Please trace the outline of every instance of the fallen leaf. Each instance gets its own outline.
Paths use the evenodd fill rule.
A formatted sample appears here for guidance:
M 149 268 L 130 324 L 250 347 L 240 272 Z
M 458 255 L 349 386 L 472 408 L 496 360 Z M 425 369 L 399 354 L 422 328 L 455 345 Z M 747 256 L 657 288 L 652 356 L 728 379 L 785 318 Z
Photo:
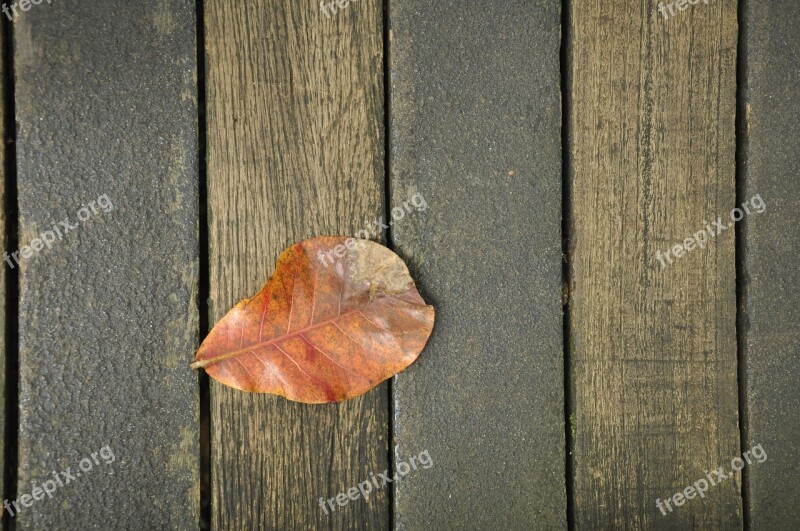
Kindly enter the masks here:
M 197 352 L 192 368 L 204 368 L 209 375 L 220 383 L 245 391 L 276 394 L 298 402 L 319 403 L 340 401 L 360 395 L 407 367 L 416 360 L 430 336 L 434 320 L 434 309 L 422 300 L 402 259 L 390 250 L 374 242 L 340 237 L 318 237 L 290 246 L 279 257 L 275 273 L 254 297 L 241 301 L 216 324 Z

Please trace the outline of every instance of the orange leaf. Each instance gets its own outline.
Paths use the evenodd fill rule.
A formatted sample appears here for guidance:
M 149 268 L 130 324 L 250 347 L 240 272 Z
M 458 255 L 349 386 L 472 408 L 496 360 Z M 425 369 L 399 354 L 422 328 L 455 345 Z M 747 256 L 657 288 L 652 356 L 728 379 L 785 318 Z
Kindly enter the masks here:
M 279 257 L 275 273 L 255 297 L 241 301 L 217 323 L 199 349 L 191 368 L 204 367 L 207 373 L 218 382 L 245 391 L 277 394 L 298 402 L 317 403 L 340 401 L 360 395 L 407 367 L 416 360 L 430 336 L 434 320 L 434 309 L 423 302 L 403 261 L 392 251 L 374 242 L 337 237 L 318 237 L 290 246 Z

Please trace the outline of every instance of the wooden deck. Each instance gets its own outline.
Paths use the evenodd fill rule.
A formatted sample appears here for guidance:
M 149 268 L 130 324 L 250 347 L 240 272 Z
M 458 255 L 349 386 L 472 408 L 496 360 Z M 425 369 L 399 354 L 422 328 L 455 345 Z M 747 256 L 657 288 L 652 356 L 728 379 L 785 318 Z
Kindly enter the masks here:
M 19 1 L 2 17 L 1 114 L 6 142 L 0 153 L 0 225 L 6 251 L 0 285 L 2 399 L 3 529 L 487 529 L 715 529 L 800 530 L 800 133 L 800 4 L 794 0 L 508 0 L 503 2 L 402 0 L 247 0 Z M 436 327 L 425 351 L 409 369 L 361 397 L 338 404 L 308 405 L 232 390 L 188 369 L 199 343 L 229 308 L 264 285 L 284 247 L 308 237 L 367 233 L 405 258 L 423 297 L 437 308 Z

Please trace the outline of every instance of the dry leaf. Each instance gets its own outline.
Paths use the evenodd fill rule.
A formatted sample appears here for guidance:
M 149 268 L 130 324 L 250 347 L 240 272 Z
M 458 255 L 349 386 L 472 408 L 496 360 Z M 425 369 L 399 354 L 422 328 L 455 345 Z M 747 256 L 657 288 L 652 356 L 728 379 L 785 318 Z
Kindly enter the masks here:
M 274 275 L 255 297 L 241 301 L 217 323 L 199 349 L 192 368 L 204 367 L 207 373 L 218 382 L 246 391 L 278 394 L 292 400 L 309 403 L 335 402 L 360 395 L 407 367 L 416 360 L 430 336 L 434 320 L 434 309 L 422 300 L 403 261 L 392 251 L 374 242 L 337 237 L 320 237 L 301 242 L 285 250 L 279 258 Z

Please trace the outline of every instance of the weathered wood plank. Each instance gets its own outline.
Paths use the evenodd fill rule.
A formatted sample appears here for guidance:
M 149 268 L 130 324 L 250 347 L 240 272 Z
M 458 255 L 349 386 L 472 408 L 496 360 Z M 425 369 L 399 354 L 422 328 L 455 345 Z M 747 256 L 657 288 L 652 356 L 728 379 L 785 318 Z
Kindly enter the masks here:
M 221 0 L 206 1 L 208 176 L 210 231 L 210 323 L 216 322 L 235 302 L 258 291 L 273 271 L 277 255 L 291 243 L 319 234 L 353 234 L 383 211 L 382 11 L 380 2 L 355 2 L 328 19 L 317 3 L 255 0 L 233 3 Z M 362 397 L 339 404 L 308 406 L 272 396 L 246 394 L 211 383 L 212 524 L 215 529 L 249 529 L 386 528 L 389 524 L 389 508 L 386 490 L 326 512 L 319 506 L 319 498 L 331 498 L 388 467 L 388 397 L 385 383 Z
M 734 230 L 730 228 L 669 264 L 663 254 L 719 217 L 725 222 L 735 204 L 734 139 L 737 9 L 735 0 L 689 5 L 666 18 L 651 1 L 612 0 L 599 3 L 573 2 L 570 17 L 572 44 L 569 62 L 572 100 L 570 122 L 572 208 L 570 310 L 570 382 L 574 405 L 574 483 L 575 519 L 577 529 L 617 528 L 732 529 L 741 527 L 740 476 L 709 488 L 703 499 L 695 498 L 662 513 L 655 503 L 683 490 L 718 466 L 726 466 L 739 452 L 735 318 Z
M 18 141 L 17 146 L 20 219 L 20 401 L 18 527 L 23 529 L 152 528 L 190 528 L 198 526 L 198 377 L 187 369 L 197 342 L 198 201 L 194 2 L 181 0 L 109 1 L 101 2 L 57 2 L 31 5 L 15 19 L 14 33 Z M 51 498 L 40 489 L 55 485 L 54 471 L 74 476 L 73 481 L 62 475 Z M 74 229 L 58 226 L 62 239 L 54 226 L 63 219 Z
M 740 133 L 744 138 L 744 200 L 759 195 L 765 206 L 764 213 L 746 218 L 744 245 L 745 349 L 747 393 L 747 446 L 751 448 L 760 444 L 767 458 L 748 467 L 745 476 L 748 482 L 749 518 L 751 529 L 800 529 L 800 513 L 796 507 L 800 496 L 800 388 L 798 373 L 800 366 L 800 267 L 797 262 L 800 251 L 800 158 L 797 125 L 800 120 L 800 99 L 797 89 L 800 79 L 800 36 L 797 31 L 800 20 L 799 2 L 774 0 L 766 2 L 746 1 L 745 21 L 746 71 L 744 98 L 744 124 Z
M 437 321 L 431 341 L 417 362 L 395 379 L 395 430 L 398 463 L 427 450 L 434 464 L 428 469 L 420 468 L 395 486 L 396 525 L 400 529 L 550 529 L 566 527 L 561 284 L 561 122 L 559 84 L 560 2 L 552 0 L 498 2 L 403 0 L 390 2 L 392 99 L 391 204 L 397 206 L 420 193 L 428 207 L 393 223 L 393 240 L 398 252 L 408 260 L 425 298 L 437 308 Z

